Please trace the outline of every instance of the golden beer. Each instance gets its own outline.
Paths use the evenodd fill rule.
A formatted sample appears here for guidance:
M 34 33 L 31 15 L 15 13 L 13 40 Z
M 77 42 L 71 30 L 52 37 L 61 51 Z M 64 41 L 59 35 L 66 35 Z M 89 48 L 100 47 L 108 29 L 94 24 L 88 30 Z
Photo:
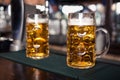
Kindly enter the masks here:
M 68 18 L 68 24 L 67 41 L 67 61 L 66 61 L 68 66 L 73 68 L 84 69 L 90 68 L 94 66 L 96 61 L 96 58 L 106 54 L 108 52 L 110 44 L 110 39 L 109 34 L 107 30 L 103 28 L 100 28 L 96 29 L 95 18 L 95 14 L 92 12 L 78 12 L 74 13 L 69 13 Z
M 49 43 L 48 25 L 47 23 L 41 23 L 37 22 L 39 23 L 29 22 L 26 24 L 26 56 L 34 59 L 41 59 L 49 56 L 49 44 L 48 41 Z
M 74 68 L 78 68 L 82 69 L 91 67 L 95 65 L 95 55 L 96 57 L 95 53 L 96 55 L 95 50 L 95 34 L 96 26 L 94 25 L 86 25 L 82 26 L 76 25 L 70 25 L 68 26 L 67 39 L 67 65 Z

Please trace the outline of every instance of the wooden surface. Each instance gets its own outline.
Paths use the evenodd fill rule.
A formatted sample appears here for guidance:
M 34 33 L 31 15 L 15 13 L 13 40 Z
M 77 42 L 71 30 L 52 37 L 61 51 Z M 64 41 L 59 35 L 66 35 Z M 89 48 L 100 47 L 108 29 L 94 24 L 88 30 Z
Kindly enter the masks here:
M 69 78 L 59 75 L 58 75 L 51 73 L 45 72 L 41 70 L 36 69 L 34 68 L 19 64 L 13 62 L 2 58 L 0 58 L 0 80 L 42 80 L 40 79 L 44 80 L 48 80 L 46 79 L 53 80 L 58 80 L 56 79 L 63 80 L 70 80 Z M 101 58 L 105 59 L 117 61 L 120 61 L 120 56 L 111 54 L 108 54 L 104 56 Z M 50 45 L 50 48 L 53 49 L 60 51 L 63 51 L 64 52 L 63 55 L 66 55 L 66 46 L 60 46 Z M 34 71 L 30 72 L 28 72 L 32 69 Z

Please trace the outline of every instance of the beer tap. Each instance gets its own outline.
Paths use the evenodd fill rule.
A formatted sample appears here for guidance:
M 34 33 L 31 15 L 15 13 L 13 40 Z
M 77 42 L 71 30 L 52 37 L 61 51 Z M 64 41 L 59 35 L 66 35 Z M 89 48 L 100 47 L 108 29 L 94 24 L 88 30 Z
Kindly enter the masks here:
M 25 17 L 24 12 L 24 0 L 12 0 L 11 3 L 11 19 L 12 33 L 13 42 L 10 46 L 10 51 L 18 51 L 24 49 L 23 41 L 24 35 L 24 29 L 25 31 L 24 27 L 25 29 L 24 20 Z

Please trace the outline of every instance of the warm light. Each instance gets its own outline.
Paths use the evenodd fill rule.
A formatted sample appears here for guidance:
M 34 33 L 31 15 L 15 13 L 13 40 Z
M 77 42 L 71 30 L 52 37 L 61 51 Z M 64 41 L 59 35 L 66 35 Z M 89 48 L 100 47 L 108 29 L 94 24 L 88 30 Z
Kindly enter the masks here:
M 50 2 L 46 1 L 46 5 L 48 8 L 49 3 Z
M 112 4 L 111 10 L 114 11 L 116 10 L 116 4 Z
M 97 6 L 96 6 L 98 11 L 102 13 L 105 11 L 105 8 L 103 4 L 97 4 Z
M 116 5 L 116 14 L 120 14 L 120 3 L 119 1 Z
M 45 6 L 43 5 L 36 5 L 36 9 L 39 9 L 41 11 L 45 11 Z
M 66 5 L 62 7 L 62 12 L 66 15 L 68 15 L 69 13 L 78 12 L 76 11 L 81 11 L 83 8 L 84 7 L 80 5 L 78 6 L 73 6 L 75 5 L 72 6 Z
M 93 11 L 96 11 L 96 5 L 94 4 L 90 5 L 87 7 Z
M 11 5 L 8 5 L 8 15 L 11 16 Z

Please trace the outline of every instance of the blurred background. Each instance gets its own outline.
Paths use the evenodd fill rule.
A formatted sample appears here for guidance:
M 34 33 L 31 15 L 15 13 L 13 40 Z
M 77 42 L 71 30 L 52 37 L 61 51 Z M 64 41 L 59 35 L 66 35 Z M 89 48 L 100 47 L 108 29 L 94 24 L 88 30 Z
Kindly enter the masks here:
M 9 51 L 9 44 L 11 44 L 14 39 L 16 39 L 13 34 L 20 34 L 20 32 L 24 32 L 22 34 L 21 42 L 24 46 L 25 44 L 24 30 L 25 28 L 25 17 L 27 14 L 37 12 L 41 13 L 43 12 L 49 15 L 49 26 L 50 40 L 50 44 L 52 45 L 61 46 L 65 46 L 66 44 L 66 39 L 67 23 L 67 19 L 68 13 L 81 11 L 86 9 L 86 8 L 91 10 L 91 11 L 95 12 L 96 16 L 96 24 L 97 28 L 102 27 L 108 30 L 111 40 L 111 44 L 110 48 L 109 53 L 119 54 L 120 44 L 120 11 L 119 6 L 120 8 L 120 2 L 117 0 L 74 0 L 37 0 L 30 2 L 32 1 L 26 0 L 22 0 L 24 4 L 24 7 L 20 7 L 19 5 L 18 8 L 16 8 L 18 6 L 17 5 L 13 5 L 15 6 L 16 6 L 15 8 L 11 8 L 11 4 L 14 4 L 15 1 L 16 4 L 20 3 L 20 1 L 10 0 L 0 0 L 0 44 L 3 45 L 3 43 L 1 42 L 5 41 L 5 44 L 8 44 L 8 46 L 0 46 L 0 52 L 5 51 L 2 49 L 6 49 L 2 47 L 4 47 L 8 48 Z M 19 9 L 24 10 L 25 15 L 23 20 L 21 20 L 21 18 L 17 21 L 15 25 L 14 24 L 15 20 L 12 19 L 14 19 L 12 16 L 16 15 L 15 11 L 12 10 L 15 9 Z M 18 32 L 19 31 L 17 30 L 21 28 L 16 29 L 18 27 L 13 27 L 17 25 L 19 27 L 23 26 L 23 30 Z M 23 24 L 19 26 L 20 22 L 20 20 L 24 22 Z M 12 13 L 14 14 L 11 14 Z

